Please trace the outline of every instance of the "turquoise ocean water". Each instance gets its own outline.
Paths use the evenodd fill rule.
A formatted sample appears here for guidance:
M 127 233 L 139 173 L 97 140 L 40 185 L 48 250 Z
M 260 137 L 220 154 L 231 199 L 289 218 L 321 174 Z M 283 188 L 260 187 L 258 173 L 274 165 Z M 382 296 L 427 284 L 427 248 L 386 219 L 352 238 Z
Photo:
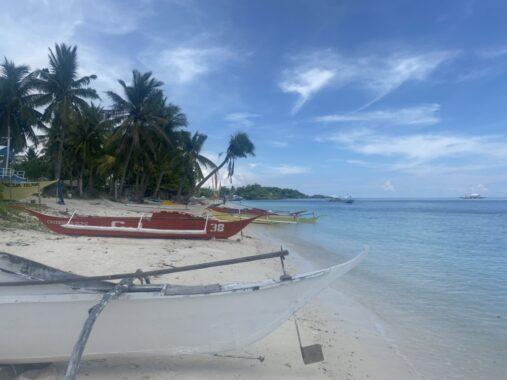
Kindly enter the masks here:
M 351 204 L 336 203 L 319 200 L 263 201 L 242 201 L 242 205 L 260 207 L 272 210 L 306 210 L 322 216 L 315 225 L 265 226 L 275 238 L 292 242 L 296 250 L 305 250 L 306 256 L 314 254 L 331 262 L 351 258 L 367 244 L 370 255 L 359 267 L 340 282 L 341 289 L 370 310 L 385 323 L 384 327 L 401 352 L 415 367 L 423 379 L 507 379 L 507 200 L 368 200 L 364 199 Z

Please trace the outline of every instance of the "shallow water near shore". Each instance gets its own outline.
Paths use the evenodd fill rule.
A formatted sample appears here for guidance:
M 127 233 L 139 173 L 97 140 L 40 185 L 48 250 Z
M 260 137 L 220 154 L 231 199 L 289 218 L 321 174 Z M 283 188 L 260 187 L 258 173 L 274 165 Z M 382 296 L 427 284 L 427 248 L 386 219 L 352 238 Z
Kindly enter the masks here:
M 507 241 L 507 200 L 483 200 L 471 201 L 443 200 L 358 200 L 352 204 L 336 203 L 318 200 L 272 201 L 243 201 L 242 205 L 260 207 L 272 210 L 306 210 L 322 216 L 314 226 L 305 224 L 262 227 L 305 257 L 317 260 L 321 266 L 347 259 L 358 253 L 365 245 L 369 246 L 370 255 L 357 269 L 337 283 L 336 287 L 366 307 L 375 317 L 377 328 L 399 351 L 400 359 L 408 362 L 423 379 L 501 379 L 507 372 Z M 325 302 L 332 304 L 333 300 L 326 296 Z

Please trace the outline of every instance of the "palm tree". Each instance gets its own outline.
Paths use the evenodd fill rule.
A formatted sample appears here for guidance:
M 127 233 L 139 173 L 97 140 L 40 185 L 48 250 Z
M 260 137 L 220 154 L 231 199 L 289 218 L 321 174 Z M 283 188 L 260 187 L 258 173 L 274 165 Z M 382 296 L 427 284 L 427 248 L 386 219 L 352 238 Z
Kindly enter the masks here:
M 16 66 L 13 62 L 9 61 L 5 58 L 1 65 L 0 84 L 0 136 L 7 136 L 8 151 L 12 149 L 15 151 L 21 151 L 27 147 L 29 139 L 37 144 L 37 137 L 32 127 L 37 125 L 41 126 L 40 118 L 41 114 L 35 109 L 31 93 L 34 86 L 34 74 L 30 72 L 28 66 Z M 6 156 L 6 165 L 8 160 Z
M 83 196 L 83 178 L 85 171 L 87 165 L 90 177 L 88 185 L 90 192 L 92 189 L 92 180 L 94 169 L 92 165 L 94 161 L 101 155 L 108 130 L 108 126 L 104 121 L 104 112 L 102 108 L 93 104 L 83 108 L 81 114 L 77 116 L 69 131 L 68 137 L 69 145 L 76 157 L 80 157 L 81 165 L 78 176 L 79 191 L 79 195 Z
M 182 132 L 180 129 L 187 126 L 188 122 L 185 114 L 183 114 L 178 106 L 171 104 L 165 106 L 165 100 L 164 98 L 163 116 L 166 120 L 163 128 L 169 140 L 170 141 L 161 140 L 158 145 L 157 154 L 157 162 L 158 176 L 154 193 L 153 194 L 154 197 L 159 197 L 160 189 L 164 175 L 172 170 L 177 158 L 180 157 L 182 137 L 187 132 Z
M 201 167 L 202 166 L 206 168 L 215 169 L 216 165 L 206 157 L 201 154 L 201 151 L 207 136 L 196 131 L 193 136 L 189 133 L 181 133 L 181 152 L 178 161 L 184 169 L 184 178 L 181 179 L 180 185 L 178 193 L 180 193 L 184 180 L 188 182 L 192 189 L 197 181 L 202 180 L 204 176 Z
M 145 145 L 155 153 L 156 140 L 161 138 L 167 141 L 168 139 L 163 127 L 166 122 L 160 106 L 165 102 L 160 88 L 163 83 L 153 78 L 151 72 L 141 73 L 134 69 L 131 85 L 127 85 L 123 80 L 118 80 L 123 89 L 125 98 L 111 91 L 106 92 L 114 104 L 111 111 L 113 124 L 117 126 L 112 136 L 111 142 L 119 145 L 118 152 L 127 152 L 121 175 L 119 193 L 121 197 L 124 187 L 126 176 L 134 151 L 140 152 Z
M 57 133 L 53 135 L 56 138 L 58 146 L 57 158 L 55 168 L 55 177 L 59 180 L 61 176 L 64 152 L 65 132 L 71 123 L 74 115 L 80 113 L 82 109 L 88 106 L 86 99 L 99 99 L 96 91 L 88 86 L 92 80 L 96 79 L 96 75 L 84 76 L 78 79 L 77 72 L 78 67 L 77 60 L 77 46 L 68 46 L 63 43 L 59 45 L 56 43 L 54 52 L 49 48 L 49 69 L 39 70 L 38 77 L 35 81 L 35 85 L 39 93 L 36 98 L 36 105 L 41 106 L 47 106 L 43 114 L 43 120 L 51 123 L 51 128 L 55 128 Z
M 228 164 L 228 177 L 231 178 L 234 173 L 234 168 L 235 160 L 239 158 L 246 158 L 248 155 L 255 156 L 255 147 L 245 132 L 239 132 L 231 136 L 226 154 L 224 160 L 217 166 L 205 177 L 191 189 L 188 198 L 190 198 L 195 192 L 198 189 L 226 164 Z

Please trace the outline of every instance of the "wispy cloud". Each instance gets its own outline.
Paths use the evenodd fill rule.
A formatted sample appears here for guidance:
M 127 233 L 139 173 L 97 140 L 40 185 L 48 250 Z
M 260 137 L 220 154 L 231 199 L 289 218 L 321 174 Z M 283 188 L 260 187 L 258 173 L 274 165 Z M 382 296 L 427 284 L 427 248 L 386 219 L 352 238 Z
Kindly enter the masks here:
M 283 80 L 278 83 L 283 92 L 298 94 L 299 98 L 291 112 L 296 113 L 313 95 L 326 86 L 343 87 L 347 85 L 355 85 L 366 90 L 373 95 L 372 99 L 358 109 L 362 110 L 376 102 L 409 81 L 425 81 L 443 63 L 455 55 L 451 51 L 436 51 L 417 54 L 396 54 L 385 56 L 378 56 L 372 55 L 352 57 L 344 57 L 329 49 L 294 56 L 292 60 L 298 63 L 283 71 Z
M 231 113 L 226 115 L 224 119 L 229 122 L 230 127 L 237 127 L 246 129 L 254 126 L 256 121 L 252 120 L 262 116 L 254 113 Z
M 277 174 L 284 175 L 301 174 L 306 173 L 310 170 L 307 168 L 302 166 L 288 165 L 280 165 L 278 166 L 272 167 L 272 171 Z
M 116 3 L 91 0 L 85 3 L 64 0 L 30 2 L 6 1 L 0 14 L 0 51 L 9 59 L 13 60 L 17 64 L 27 64 L 33 69 L 48 66 L 48 48 L 54 48 L 55 43 L 65 43 L 78 46 L 78 75 L 98 74 L 98 79 L 92 83 L 103 99 L 102 92 L 106 90 L 117 90 L 117 79 L 129 75 L 134 65 L 128 56 L 118 57 L 111 48 L 104 48 L 102 41 L 91 36 L 100 35 L 103 39 L 136 32 L 142 23 L 151 13 L 150 8 L 140 4 L 131 4 L 128 8 Z
M 392 160 L 389 164 L 384 164 L 385 168 L 389 170 L 403 171 L 421 174 L 430 174 L 431 172 L 470 171 L 484 170 L 488 167 L 504 165 L 507 158 L 507 140 L 500 136 L 473 136 L 446 134 L 417 134 L 396 136 L 390 135 L 377 134 L 368 129 L 358 129 L 342 133 L 336 133 L 326 137 L 320 137 L 315 140 L 322 142 L 333 142 L 354 152 L 369 156 L 383 156 Z M 481 160 L 485 160 L 486 164 L 481 164 Z
M 297 113 L 300 109 L 310 98 L 314 94 L 328 84 L 335 74 L 333 71 L 319 68 L 296 68 L 285 74 L 286 78 L 278 84 L 285 93 L 295 93 L 300 97 L 292 109 L 292 114 Z
M 485 59 L 494 59 L 506 56 L 507 54 L 507 46 L 501 46 L 497 47 L 492 47 L 484 49 L 478 52 L 479 57 Z
M 440 107 L 438 104 L 430 104 L 422 106 L 389 110 L 383 110 L 367 112 L 344 113 L 325 115 L 313 119 L 312 121 L 330 123 L 356 122 L 369 123 L 377 123 L 399 125 L 432 125 L 440 122 L 440 120 L 436 114 Z
M 356 76 L 355 80 L 361 85 L 368 89 L 374 94 L 374 98 L 358 109 L 360 110 L 364 109 L 391 93 L 405 83 L 412 81 L 424 81 L 444 62 L 450 59 L 454 54 L 450 52 L 430 52 L 416 55 L 403 54 L 397 54 L 386 58 L 370 57 L 361 60 L 355 71 Z
M 288 144 L 287 142 L 279 141 L 272 141 L 268 142 L 274 147 L 279 148 L 284 148 L 288 146 Z
M 172 48 L 167 48 L 156 54 L 156 63 L 160 71 L 163 71 L 172 74 L 167 76 L 169 81 L 179 83 L 184 83 L 192 81 L 199 77 L 222 68 L 225 63 L 236 58 L 236 55 L 230 50 L 224 47 L 209 47 L 199 48 L 187 46 Z

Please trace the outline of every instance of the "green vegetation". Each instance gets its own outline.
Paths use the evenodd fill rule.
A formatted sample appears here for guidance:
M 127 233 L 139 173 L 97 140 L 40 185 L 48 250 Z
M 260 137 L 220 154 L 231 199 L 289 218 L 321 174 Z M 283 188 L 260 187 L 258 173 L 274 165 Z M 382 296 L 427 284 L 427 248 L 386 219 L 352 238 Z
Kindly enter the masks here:
M 133 69 L 130 84 L 119 78 L 122 93 L 105 92 L 111 105 L 109 110 L 95 104 L 100 97 L 91 84 L 98 77 L 94 74 L 78 77 L 78 60 L 77 47 L 57 44 L 49 52 L 48 68 L 31 71 L 26 65 L 18 66 L 6 59 L 0 66 L 0 137 L 7 137 L 15 154 L 25 153 L 24 161 L 13 166 L 15 170 L 24 170 L 28 178 L 35 181 L 44 178 L 66 180 L 67 191 L 73 191 L 76 196 L 92 196 L 98 192 L 107 193 L 111 196 L 125 196 L 141 202 L 145 196 L 168 198 L 175 197 L 185 200 L 196 194 L 205 193 L 201 186 L 227 164 L 229 177 L 233 175 L 235 160 L 254 154 L 255 147 L 246 134 L 241 132 L 234 134 L 231 138 L 222 162 L 218 166 L 201 154 L 207 135 L 188 131 L 188 121 L 181 109 L 166 99 L 162 88 L 163 83 L 152 76 L 151 72 L 142 73 Z M 211 172 L 205 177 L 203 171 L 204 167 Z
M 273 187 L 265 187 L 257 184 L 240 187 L 228 189 L 229 188 L 222 188 L 221 192 L 221 196 L 237 195 L 245 199 L 252 200 L 266 200 L 289 199 L 294 199 L 309 198 L 309 196 L 302 193 L 298 191 L 293 189 Z

